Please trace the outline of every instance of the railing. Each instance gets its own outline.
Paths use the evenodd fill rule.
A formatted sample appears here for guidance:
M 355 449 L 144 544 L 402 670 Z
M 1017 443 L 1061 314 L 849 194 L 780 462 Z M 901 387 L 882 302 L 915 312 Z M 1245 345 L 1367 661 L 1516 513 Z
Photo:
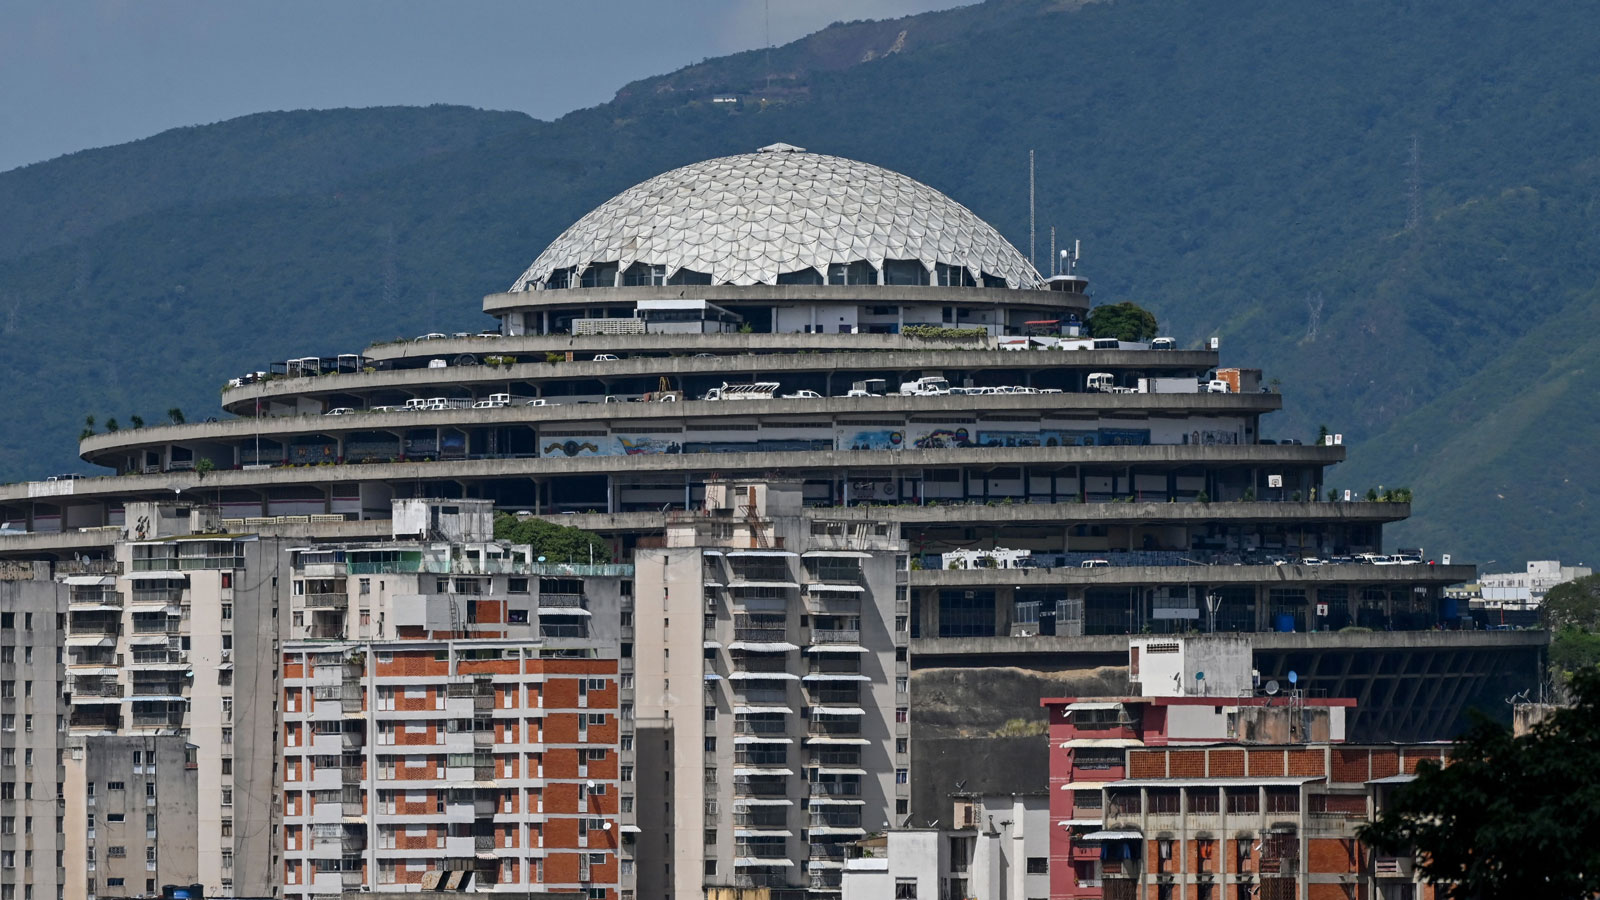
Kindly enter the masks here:
M 153 620 L 135 617 L 133 623 L 133 632 L 137 634 L 176 634 L 180 633 L 181 624 L 179 620 L 175 620 L 164 617 Z
M 495 839 L 493 835 L 474 835 L 474 848 L 478 851 L 491 851 L 495 849 Z
M 766 843 L 759 843 L 737 842 L 735 850 L 736 856 L 760 859 L 788 859 L 785 846 L 782 842 Z
M 587 627 L 583 625 L 568 625 L 546 624 L 541 622 L 539 626 L 541 637 L 570 638 L 580 638 L 587 637 Z
M 788 764 L 787 749 L 767 750 L 740 750 L 735 752 L 735 764 L 749 766 L 784 766 Z
M 74 697 L 122 697 L 122 687 L 116 680 L 99 682 L 87 681 L 80 682 L 76 681 L 72 683 L 71 688 Z
M 860 765 L 860 753 L 858 749 L 853 748 L 849 749 L 815 749 L 810 752 L 810 762 L 815 765 L 853 767 Z
M 812 688 L 807 692 L 814 703 L 821 703 L 846 704 L 853 705 L 860 702 L 860 693 L 853 685 L 849 688 Z
M 735 627 L 735 640 L 758 642 L 782 642 L 786 640 L 787 634 L 787 629 L 782 627 Z
M 860 629 L 813 629 L 811 639 L 813 644 L 858 644 L 860 640 Z
M 340 609 L 348 607 L 348 594 L 343 592 L 322 592 L 320 593 L 306 593 L 303 598 L 303 607 L 307 609 Z
M 809 848 L 809 855 L 811 859 L 818 860 L 841 861 L 847 857 L 846 846 L 840 843 L 810 843 Z
M 841 810 L 821 810 L 813 808 L 810 812 L 810 827 L 861 827 L 861 815 L 858 809 L 852 808 Z
M 839 888 L 842 883 L 842 870 L 820 870 L 809 873 L 809 887 L 814 890 L 830 890 Z
M 130 689 L 130 696 L 136 699 L 142 696 L 160 697 L 165 696 L 178 696 L 182 695 L 185 684 L 177 681 L 159 682 L 141 681 L 135 680 Z
M 731 669 L 736 672 L 766 673 L 782 673 L 787 671 L 788 663 L 786 656 L 735 656 L 732 660 Z
M 788 788 L 786 782 L 779 780 L 774 781 L 764 780 L 744 780 L 736 779 L 734 785 L 734 795 L 739 796 L 766 797 L 780 797 L 788 795 Z
M 113 637 L 120 633 L 120 622 L 115 620 L 100 622 L 83 622 L 75 619 L 69 626 L 69 635 L 78 636 L 94 636 Z
M 131 591 L 131 602 L 135 604 L 148 605 L 178 605 L 182 603 L 183 588 L 142 589 L 136 588 Z
M 859 782 L 828 782 L 816 781 L 808 783 L 810 796 L 848 797 L 855 797 L 861 794 L 861 786 Z
M 787 876 L 781 873 L 740 873 L 733 876 L 734 887 L 756 888 L 765 887 L 788 887 Z
M 540 592 L 537 598 L 537 607 L 542 608 L 584 608 L 584 595 L 580 593 L 564 593 Z
M 823 720 L 813 719 L 808 724 L 808 733 L 815 736 L 826 736 L 855 735 L 860 733 L 860 723 L 857 717 Z
M 68 601 L 73 604 L 86 604 L 122 606 L 123 600 L 122 596 L 115 588 L 105 587 L 98 588 L 79 588 L 72 591 Z
M 735 726 L 735 734 L 759 735 L 782 734 L 787 732 L 788 728 L 787 722 L 782 720 L 773 721 L 765 720 L 754 720 L 736 719 Z
M 787 815 L 786 808 L 775 808 L 737 812 L 734 817 L 734 823 L 736 827 L 759 828 L 784 828 L 787 824 Z
M 786 703 L 788 698 L 787 691 L 783 689 L 773 689 L 747 688 L 736 692 L 735 699 L 737 703 L 749 705 L 780 704 Z
M 132 717 L 132 723 L 134 727 L 181 727 L 183 723 L 183 714 L 158 713 L 154 714 L 145 714 L 135 713 Z

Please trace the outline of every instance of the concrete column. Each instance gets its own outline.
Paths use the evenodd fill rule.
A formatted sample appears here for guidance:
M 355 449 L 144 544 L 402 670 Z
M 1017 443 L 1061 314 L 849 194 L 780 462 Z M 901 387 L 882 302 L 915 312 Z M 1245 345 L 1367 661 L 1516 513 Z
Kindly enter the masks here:
M 1263 585 L 1259 585 L 1254 588 L 1256 601 L 1256 631 L 1269 631 L 1273 628 L 1269 600 L 1268 588 Z

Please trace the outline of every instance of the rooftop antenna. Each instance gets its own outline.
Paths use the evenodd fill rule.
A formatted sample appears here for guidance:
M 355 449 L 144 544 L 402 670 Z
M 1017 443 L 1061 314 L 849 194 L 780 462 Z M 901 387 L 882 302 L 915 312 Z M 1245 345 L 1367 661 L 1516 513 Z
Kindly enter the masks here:
M 764 7 L 765 48 L 766 78 L 766 92 L 770 95 L 772 74 L 771 61 L 771 50 L 772 46 L 770 32 L 770 0 L 765 0 Z
M 1057 263 L 1056 258 L 1056 228 L 1052 225 L 1050 228 L 1050 256 L 1052 263 L 1052 277 L 1060 273 L 1056 270 Z
M 1029 155 L 1029 209 L 1030 247 L 1029 260 L 1031 266 L 1036 266 L 1035 229 L 1035 151 L 1030 148 Z
M 1408 165 L 1407 190 L 1408 203 L 1405 231 L 1415 230 L 1420 224 L 1422 214 L 1420 141 L 1415 132 L 1411 137 Z

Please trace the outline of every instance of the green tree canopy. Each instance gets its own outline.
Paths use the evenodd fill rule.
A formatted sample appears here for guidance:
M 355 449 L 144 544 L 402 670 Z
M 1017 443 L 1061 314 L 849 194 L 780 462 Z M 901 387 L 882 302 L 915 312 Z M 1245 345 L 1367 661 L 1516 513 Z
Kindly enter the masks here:
M 1503 898 L 1569 900 L 1594 897 L 1600 889 L 1600 702 L 1600 669 L 1576 672 L 1572 684 L 1576 703 L 1555 713 L 1520 737 L 1505 727 L 1482 720 L 1452 749 L 1448 766 L 1420 764 L 1415 781 L 1401 789 L 1386 810 L 1357 836 L 1384 854 L 1415 855 L 1420 868 L 1442 895 L 1461 900 L 1499 900 Z
M 1097 338 L 1113 338 L 1125 341 L 1142 341 L 1158 336 L 1158 325 L 1155 315 L 1130 301 L 1094 307 L 1088 314 L 1087 325 L 1091 336 Z
M 1558 585 L 1547 593 L 1541 606 L 1541 614 L 1547 626 L 1555 632 L 1550 649 L 1550 661 L 1553 668 L 1569 678 L 1573 672 L 1600 665 L 1600 575 L 1591 575 Z
M 496 539 L 531 545 L 535 556 L 543 556 L 551 563 L 607 563 L 611 561 L 611 551 L 609 546 L 599 535 L 574 527 L 556 524 L 542 518 L 532 517 L 522 519 L 506 513 L 496 513 L 494 533 Z

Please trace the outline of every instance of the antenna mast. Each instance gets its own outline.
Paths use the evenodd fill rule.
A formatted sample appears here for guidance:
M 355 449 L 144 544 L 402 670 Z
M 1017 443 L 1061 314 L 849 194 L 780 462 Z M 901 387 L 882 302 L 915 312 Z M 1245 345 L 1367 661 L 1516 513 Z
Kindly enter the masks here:
M 1029 260 L 1030 264 L 1036 267 L 1035 226 L 1035 150 L 1029 149 L 1029 205 L 1030 247 Z
M 1056 230 L 1053 224 L 1050 228 L 1050 256 L 1052 263 L 1052 269 L 1051 276 L 1053 277 L 1057 274 L 1056 249 Z
M 1413 134 L 1411 138 L 1408 165 L 1407 190 L 1408 203 L 1405 230 L 1410 231 L 1420 226 L 1422 202 L 1421 204 L 1420 143 L 1417 135 Z

